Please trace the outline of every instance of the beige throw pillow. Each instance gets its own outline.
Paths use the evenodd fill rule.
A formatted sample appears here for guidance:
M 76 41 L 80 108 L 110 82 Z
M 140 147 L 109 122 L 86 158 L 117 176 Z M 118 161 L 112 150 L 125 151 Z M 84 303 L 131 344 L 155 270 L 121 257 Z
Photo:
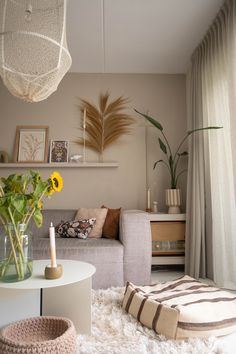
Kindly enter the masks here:
M 91 208 L 80 208 L 77 213 L 75 219 L 80 220 L 94 218 L 96 218 L 96 224 L 95 224 L 93 229 L 92 230 L 89 234 L 88 237 L 100 238 L 102 237 L 102 233 L 103 227 L 106 217 L 107 213 L 107 209 L 103 208 L 102 209 L 98 208 L 93 209 Z

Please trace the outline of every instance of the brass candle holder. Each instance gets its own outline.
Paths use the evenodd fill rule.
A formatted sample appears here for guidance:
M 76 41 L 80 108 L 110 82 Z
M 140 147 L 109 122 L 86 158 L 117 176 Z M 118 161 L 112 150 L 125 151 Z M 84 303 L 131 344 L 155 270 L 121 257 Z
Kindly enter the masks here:
M 46 279 L 51 279 L 49 280 L 57 279 L 61 277 L 63 273 L 63 269 L 61 264 L 59 264 L 55 267 L 52 267 L 49 265 L 45 267 L 45 271 L 44 274 Z
M 145 211 L 149 213 L 153 212 L 152 211 L 152 209 L 150 208 L 146 208 Z

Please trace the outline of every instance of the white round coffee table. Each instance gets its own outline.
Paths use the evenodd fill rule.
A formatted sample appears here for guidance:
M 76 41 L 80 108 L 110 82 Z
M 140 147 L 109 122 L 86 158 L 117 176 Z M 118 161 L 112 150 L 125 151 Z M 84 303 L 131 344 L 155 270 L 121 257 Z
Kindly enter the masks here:
M 21 282 L 9 283 L 0 282 L 0 327 L 9 324 L 10 322 L 38 315 L 59 316 L 70 318 L 73 322 L 78 332 L 89 334 L 91 331 L 91 294 L 92 276 L 96 270 L 94 266 L 88 263 L 71 260 L 57 260 L 57 263 L 62 265 L 63 269 L 63 274 L 61 278 L 53 280 L 45 280 L 44 273 L 45 266 L 49 264 L 49 260 L 37 260 L 33 262 L 33 276 Z

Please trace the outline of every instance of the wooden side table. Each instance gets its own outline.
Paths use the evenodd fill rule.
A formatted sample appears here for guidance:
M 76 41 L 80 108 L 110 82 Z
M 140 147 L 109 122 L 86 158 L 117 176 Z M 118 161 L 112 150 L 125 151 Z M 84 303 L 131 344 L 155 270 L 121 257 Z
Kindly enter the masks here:
M 153 213 L 148 213 L 151 225 L 152 237 L 152 265 L 177 264 L 184 264 L 185 233 L 185 228 L 186 214 L 175 214 Z
M 91 294 L 92 276 L 96 270 L 94 266 L 88 263 L 70 260 L 57 260 L 57 263 L 62 265 L 63 269 L 63 274 L 61 278 L 53 280 L 44 279 L 44 272 L 45 266 L 49 264 L 49 260 L 37 260 L 33 262 L 33 276 L 21 282 L 9 283 L 0 282 L 0 327 L 4 326 L 14 321 L 21 320 L 26 318 L 40 315 L 66 317 L 72 320 L 78 333 L 83 333 L 90 334 L 91 330 Z

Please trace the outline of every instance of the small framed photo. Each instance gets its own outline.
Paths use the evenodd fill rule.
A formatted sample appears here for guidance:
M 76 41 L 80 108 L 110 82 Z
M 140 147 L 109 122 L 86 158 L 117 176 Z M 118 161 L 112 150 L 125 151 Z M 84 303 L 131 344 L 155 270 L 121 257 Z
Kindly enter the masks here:
M 64 162 L 68 162 L 69 156 L 69 141 L 56 140 L 52 140 L 50 144 L 50 163 L 57 162 L 57 163 Z
M 49 126 L 16 126 L 16 136 L 14 150 L 14 162 L 29 163 L 43 163 L 48 161 L 48 142 Z

